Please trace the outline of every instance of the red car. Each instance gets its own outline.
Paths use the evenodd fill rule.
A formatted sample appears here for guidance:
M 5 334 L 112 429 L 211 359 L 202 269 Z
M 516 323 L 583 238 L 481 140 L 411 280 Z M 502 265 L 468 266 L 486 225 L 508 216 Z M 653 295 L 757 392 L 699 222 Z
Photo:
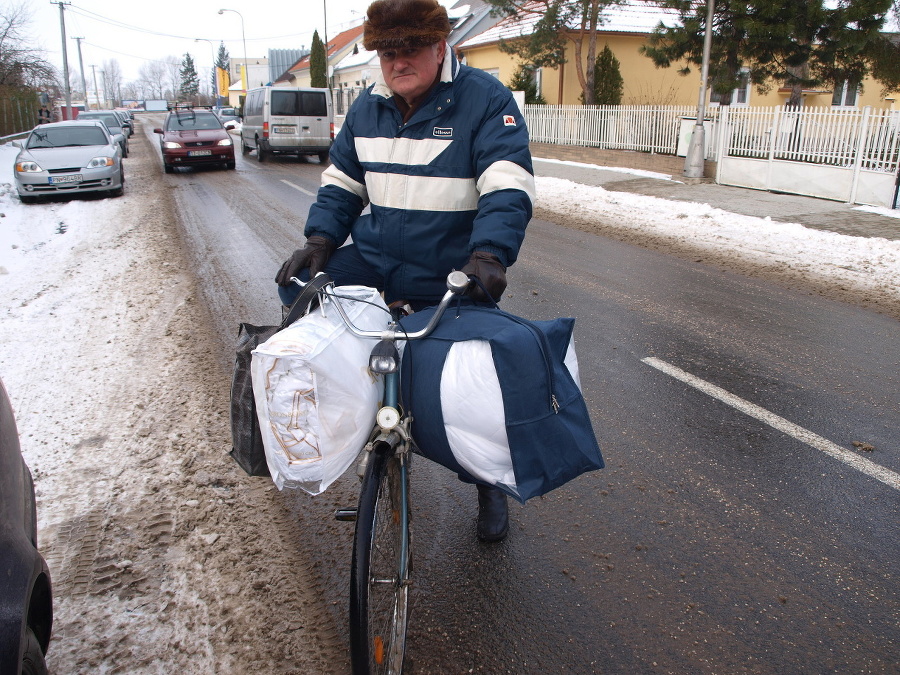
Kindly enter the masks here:
M 163 128 L 154 129 L 154 132 L 161 135 L 160 144 L 165 172 L 172 173 L 177 166 L 224 164 L 227 169 L 235 169 L 235 158 L 233 141 L 216 114 L 208 110 L 177 109 L 169 112 Z

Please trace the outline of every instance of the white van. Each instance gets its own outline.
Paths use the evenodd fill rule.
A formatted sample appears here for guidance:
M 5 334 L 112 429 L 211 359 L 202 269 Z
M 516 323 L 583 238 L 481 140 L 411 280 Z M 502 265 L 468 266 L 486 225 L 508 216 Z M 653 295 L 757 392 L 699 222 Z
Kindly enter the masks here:
M 331 97 L 328 89 L 273 86 L 265 86 L 249 90 L 244 103 L 241 137 L 242 154 L 247 154 L 256 148 L 258 161 L 262 162 L 272 153 L 317 155 L 321 163 L 326 162 L 334 136 L 334 123 Z

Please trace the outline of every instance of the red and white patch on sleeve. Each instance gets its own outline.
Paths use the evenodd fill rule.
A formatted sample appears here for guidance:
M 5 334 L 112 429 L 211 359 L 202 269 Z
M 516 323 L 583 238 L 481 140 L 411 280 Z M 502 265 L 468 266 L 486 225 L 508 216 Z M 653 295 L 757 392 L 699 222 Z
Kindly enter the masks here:
M 504 114 L 503 119 L 504 126 L 516 126 L 516 124 L 514 116 L 510 115 L 505 115 Z

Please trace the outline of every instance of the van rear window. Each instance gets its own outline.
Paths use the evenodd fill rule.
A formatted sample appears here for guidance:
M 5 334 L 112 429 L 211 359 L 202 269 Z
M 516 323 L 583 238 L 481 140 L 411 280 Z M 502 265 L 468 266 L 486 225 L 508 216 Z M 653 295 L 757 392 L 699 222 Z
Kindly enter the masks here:
M 282 91 L 271 91 L 270 114 L 282 116 L 312 116 L 323 117 L 327 115 L 325 92 L 304 92 Z

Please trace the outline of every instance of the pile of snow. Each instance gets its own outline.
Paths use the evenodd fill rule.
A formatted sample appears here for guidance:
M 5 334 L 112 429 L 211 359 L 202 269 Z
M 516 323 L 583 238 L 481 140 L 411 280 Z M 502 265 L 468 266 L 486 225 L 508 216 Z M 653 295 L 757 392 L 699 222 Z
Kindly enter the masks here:
M 580 185 L 567 180 L 540 176 L 537 180 L 537 208 L 571 218 L 574 213 L 582 220 L 591 218 L 618 229 L 638 230 L 720 254 L 726 253 L 765 265 L 775 264 L 804 270 L 809 275 L 853 284 L 861 288 L 893 292 L 900 301 L 900 242 L 876 237 L 856 237 L 806 228 L 799 224 L 773 221 L 769 216 L 762 218 L 731 213 L 703 203 L 675 201 L 655 197 L 608 191 L 604 188 Z

